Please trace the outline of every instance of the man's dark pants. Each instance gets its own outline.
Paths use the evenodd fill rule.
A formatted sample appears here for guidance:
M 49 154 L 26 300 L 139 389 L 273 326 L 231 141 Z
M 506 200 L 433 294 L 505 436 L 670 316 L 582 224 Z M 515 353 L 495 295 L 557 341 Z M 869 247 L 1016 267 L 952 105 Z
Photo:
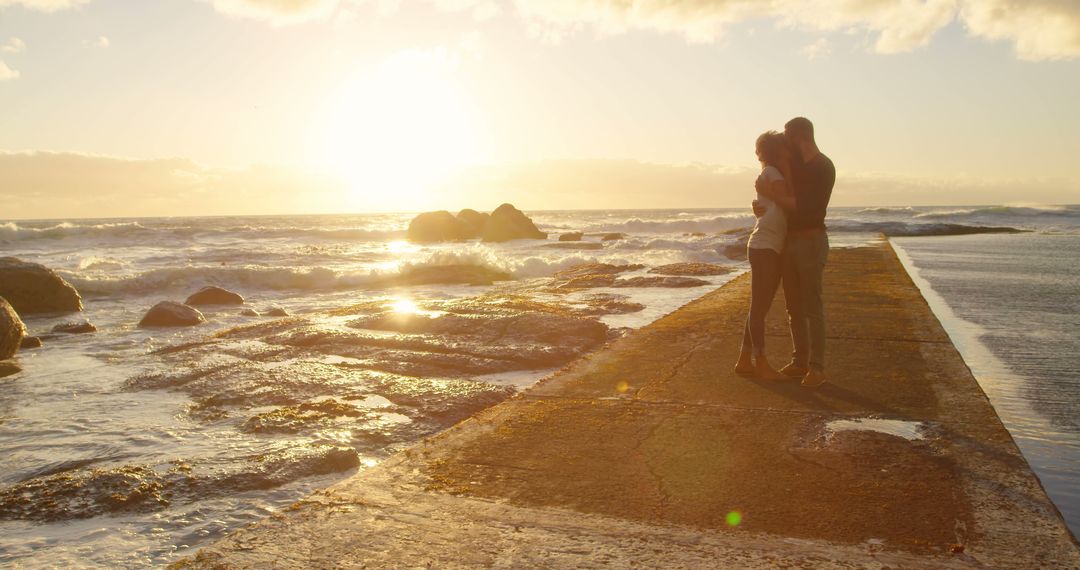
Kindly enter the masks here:
M 828 255 L 829 245 L 827 234 L 823 229 L 789 234 L 782 256 L 783 285 L 786 301 L 793 347 L 792 361 L 799 366 L 808 366 L 824 370 L 825 360 L 825 320 L 822 295 L 822 278 Z

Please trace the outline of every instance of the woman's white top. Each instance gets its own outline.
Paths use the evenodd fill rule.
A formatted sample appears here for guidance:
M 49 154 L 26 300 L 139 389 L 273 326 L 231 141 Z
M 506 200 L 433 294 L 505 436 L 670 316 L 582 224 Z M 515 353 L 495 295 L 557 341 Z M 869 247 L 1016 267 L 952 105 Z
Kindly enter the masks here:
M 787 217 L 784 211 L 770 198 L 758 193 L 757 197 L 758 203 L 766 208 L 765 214 L 756 220 L 755 226 L 749 238 L 748 247 L 754 249 L 772 249 L 778 253 L 782 253 L 787 231 Z M 758 178 L 764 178 L 771 186 L 772 182 L 785 180 L 779 169 L 772 166 L 765 166 Z

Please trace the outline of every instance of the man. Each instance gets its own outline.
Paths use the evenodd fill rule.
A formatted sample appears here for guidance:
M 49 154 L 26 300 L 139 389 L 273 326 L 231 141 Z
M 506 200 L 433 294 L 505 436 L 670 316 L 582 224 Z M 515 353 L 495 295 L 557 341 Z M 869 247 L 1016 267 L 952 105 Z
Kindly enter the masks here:
M 792 151 L 792 185 L 794 192 L 788 196 L 774 195 L 770 187 L 759 179 L 756 185 L 757 191 L 773 199 L 788 214 L 788 230 L 782 257 L 783 286 L 786 300 L 793 347 L 792 362 L 779 371 L 785 375 L 801 379 L 801 384 L 806 387 L 817 387 L 825 383 L 825 323 L 822 295 L 822 280 L 829 249 L 829 243 L 824 221 L 835 180 L 835 169 L 832 161 L 819 150 L 815 142 L 813 123 L 804 117 L 796 117 L 785 124 L 784 136 Z M 755 213 L 762 211 L 755 203 Z

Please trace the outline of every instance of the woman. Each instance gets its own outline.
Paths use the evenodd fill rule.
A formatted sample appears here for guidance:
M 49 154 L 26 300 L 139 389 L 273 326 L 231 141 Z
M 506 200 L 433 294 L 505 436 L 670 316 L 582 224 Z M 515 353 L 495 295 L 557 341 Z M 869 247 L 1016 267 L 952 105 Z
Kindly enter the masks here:
M 735 368 L 736 373 L 768 380 L 784 380 L 789 379 L 775 370 L 768 362 L 764 352 L 765 320 L 781 280 L 781 255 L 786 237 L 787 225 L 786 213 L 773 200 L 759 193 L 757 197 L 758 202 L 766 208 L 766 213 L 757 220 L 748 242 L 748 257 L 751 268 L 752 296 L 750 308 L 744 330 L 741 353 Z M 787 181 L 790 177 L 790 153 L 783 134 L 773 131 L 768 131 L 759 136 L 756 142 L 756 154 L 763 168 L 759 178 L 764 178 L 779 197 L 791 196 L 791 189 Z

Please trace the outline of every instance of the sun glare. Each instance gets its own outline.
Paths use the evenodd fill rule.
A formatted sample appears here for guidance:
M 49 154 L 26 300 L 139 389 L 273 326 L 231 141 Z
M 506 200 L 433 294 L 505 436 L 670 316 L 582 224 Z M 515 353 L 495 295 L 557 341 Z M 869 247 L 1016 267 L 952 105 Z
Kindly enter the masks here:
M 344 179 L 351 189 L 352 201 L 361 205 L 383 209 L 421 210 L 432 186 L 462 167 L 480 161 L 475 120 L 467 96 L 454 79 L 456 60 L 444 52 L 407 51 L 392 57 L 348 83 L 333 97 L 315 134 L 313 161 L 323 169 Z

